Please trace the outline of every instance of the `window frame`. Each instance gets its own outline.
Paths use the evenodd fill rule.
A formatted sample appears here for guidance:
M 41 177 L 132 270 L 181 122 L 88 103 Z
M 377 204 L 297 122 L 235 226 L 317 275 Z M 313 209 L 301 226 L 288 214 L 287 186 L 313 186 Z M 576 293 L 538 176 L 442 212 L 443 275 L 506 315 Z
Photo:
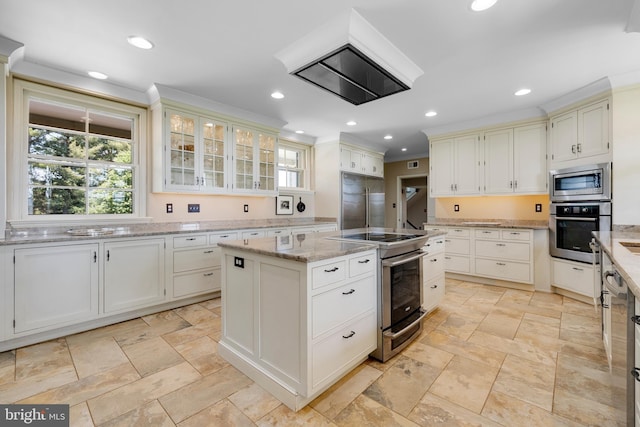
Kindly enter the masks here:
M 286 190 L 311 191 L 311 185 L 310 181 L 313 173 L 312 171 L 311 146 L 306 144 L 285 139 L 281 137 L 278 142 L 278 153 L 276 166 L 278 178 L 278 188 L 281 190 Z M 294 168 L 282 167 L 279 165 L 280 161 L 280 155 L 279 151 L 284 148 L 285 149 L 298 151 L 302 154 L 304 165 L 302 168 Z M 288 171 L 300 171 L 302 174 L 304 185 L 301 187 L 289 187 L 280 183 L 279 175 L 281 170 Z
M 142 107 L 89 94 L 14 78 L 13 83 L 13 131 L 8 148 L 8 169 L 10 173 L 8 177 L 8 221 L 14 228 L 58 224 L 62 225 L 96 223 L 109 224 L 148 221 L 146 214 L 147 179 L 146 165 L 147 161 L 147 109 Z M 54 103 L 59 103 L 132 119 L 131 152 L 131 163 L 133 186 L 133 214 L 52 214 L 30 215 L 28 207 L 29 175 L 28 169 L 29 151 L 29 102 L 31 98 Z

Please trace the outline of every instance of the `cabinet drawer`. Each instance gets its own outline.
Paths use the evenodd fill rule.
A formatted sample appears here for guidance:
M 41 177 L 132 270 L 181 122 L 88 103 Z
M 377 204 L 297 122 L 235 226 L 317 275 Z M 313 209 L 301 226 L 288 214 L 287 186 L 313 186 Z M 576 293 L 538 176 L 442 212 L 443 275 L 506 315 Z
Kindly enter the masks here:
M 531 241 L 531 230 L 502 230 L 502 239 L 507 240 Z
M 552 284 L 559 287 L 594 298 L 596 293 L 595 289 L 595 282 L 593 266 L 589 264 L 575 263 L 555 259 L 552 261 L 553 275 Z
M 486 257 L 529 262 L 530 260 L 530 243 L 515 242 L 489 241 L 477 240 L 475 243 L 476 256 L 481 257 Z
M 265 231 L 246 231 L 242 233 L 242 239 L 248 239 L 265 237 L 266 235 Z
M 518 282 L 531 283 L 530 268 L 530 264 L 505 261 L 482 259 L 476 259 L 475 265 L 477 274 L 489 277 L 493 277 L 506 280 Z
M 480 229 L 476 229 L 475 231 L 474 229 L 475 235 L 475 237 L 479 239 L 500 239 L 501 234 L 500 230 Z
M 314 344 L 312 350 L 312 375 L 311 384 L 314 389 L 323 382 L 331 379 L 346 366 L 355 362 L 360 359 L 365 357 L 376 348 L 376 324 L 375 309 L 368 314 L 346 325 L 337 332 Z
M 186 236 L 174 237 L 173 242 L 173 248 L 181 248 L 199 246 L 205 246 L 207 243 L 207 239 L 206 235 L 184 235 Z
M 445 238 L 445 250 L 447 254 L 453 254 L 470 255 L 470 241 L 467 239 Z
M 183 275 L 175 276 L 173 280 L 173 297 L 177 298 L 199 293 L 216 291 L 221 289 L 221 269 L 213 269 L 213 270 Z
M 425 282 L 424 286 L 423 297 L 423 307 L 426 311 L 430 311 L 434 309 L 439 305 L 443 298 L 445 293 L 445 279 L 443 274 L 429 281 Z
M 423 259 L 423 282 L 429 281 L 443 274 L 444 272 L 444 254 L 440 253 L 427 256 Z
M 222 233 L 210 234 L 209 237 L 209 245 L 214 245 L 221 241 L 226 240 L 237 240 L 238 238 L 238 233 L 236 232 L 230 232 L 226 233 Z
M 455 237 L 466 238 L 470 237 L 470 230 L 466 228 L 448 228 L 450 229 L 446 229 L 448 237 Z
M 469 257 L 460 256 L 452 255 L 445 255 L 445 271 L 464 273 L 470 273 L 470 262 Z
M 376 253 L 363 256 L 353 258 L 349 260 L 349 276 L 354 277 L 363 274 L 370 273 L 374 272 L 376 268 L 377 258 Z
M 180 251 L 175 251 L 173 255 L 174 260 L 173 269 L 174 273 L 184 272 L 186 271 L 220 266 L 221 250 L 217 247 L 210 247 L 206 248 Z
M 312 289 L 316 289 L 333 283 L 338 283 L 346 278 L 346 260 L 342 260 L 315 267 L 312 270 Z
M 346 285 L 317 295 L 312 298 L 312 335 L 314 339 L 331 329 L 367 311 L 375 308 L 376 297 L 375 288 L 375 282 L 373 277 L 369 277 L 350 283 Z
M 280 236 L 290 234 L 290 231 L 287 229 L 274 229 L 270 230 L 267 230 L 266 235 L 268 237 Z
M 443 252 L 445 248 L 445 236 L 440 236 L 440 237 L 429 239 L 425 245 L 423 250 L 424 250 L 430 254 L 433 254 Z

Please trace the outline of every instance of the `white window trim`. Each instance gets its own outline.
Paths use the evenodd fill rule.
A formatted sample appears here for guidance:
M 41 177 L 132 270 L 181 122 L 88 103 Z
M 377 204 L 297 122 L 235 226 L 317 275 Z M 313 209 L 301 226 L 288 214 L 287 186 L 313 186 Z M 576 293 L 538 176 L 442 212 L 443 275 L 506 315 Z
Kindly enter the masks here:
M 19 228 L 51 225 L 112 224 L 147 222 L 151 221 L 146 216 L 147 180 L 147 112 L 145 108 L 105 99 L 99 97 L 48 86 L 28 81 L 13 79 L 13 131 L 7 149 L 8 188 L 7 195 L 8 222 L 15 228 Z M 134 200 L 134 213 L 129 215 L 28 215 L 28 204 L 27 200 L 28 176 L 26 157 L 28 146 L 27 138 L 28 126 L 28 98 L 32 94 L 41 99 L 46 99 L 84 106 L 118 114 L 137 116 L 132 137 L 132 159 L 134 167 L 133 179 L 136 184 Z
M 304 171 L 304 187 L 296 187 L 278 186 L 279 191 L 280 190 L 302 192 L 311 192 L 311 178 L 313 175 L 312 164 L 313 166 L 312 157 L 312 145 L 279 138 L 278 145 L 278 150 L 281 148 L 286 148 L 298 150 L 303 150 L 305 158 L 305 167 L 301 169 Z M 276 163 L 277 175 L 279 175 L 280 167 L 278 166 L 279 160 L 279 151 L 278 151 Z

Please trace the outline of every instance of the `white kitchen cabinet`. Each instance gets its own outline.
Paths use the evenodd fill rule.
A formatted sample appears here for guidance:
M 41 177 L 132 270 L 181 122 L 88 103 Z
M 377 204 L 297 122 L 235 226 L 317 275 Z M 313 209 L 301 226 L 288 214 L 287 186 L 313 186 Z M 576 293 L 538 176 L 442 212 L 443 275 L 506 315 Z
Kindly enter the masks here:
M 484 194 L 547 194 L 546 126 L 545 122 L 487 132 L 484 135 Z
M 369 151 L 362 148 L 344 144 L 340 144 L 340 159 L 341 171 L 350 172 L 372 176 L 382 177 L 384 174 L 384 164 L 383 155 L 379 153 Z
M 164 301 L 165 297 L 165 289 L 164 252 L 165 240 L 161 238 L 115 241 L 110 241 L 104 244 L 104 289 L 103 308 L 105 313 L 111 313 L 149 306 Z
M 168 191 L 218 193 L 226 191 L 228 178 L 228 152 L 230 144 L 228 142 L 228 123 L 219 119 L 201 116 L 173 109 L 163 109 L 162 114 L 164 147 L 163 145 L 164 167 L 163 190 Z
M 276 180 L 277 138 L 276 134 L 263 130 L 246 126 L 234 125 L 232 130 L 233 136 L 233 189 L 237 192 L 263 194 L 275 194 L 277 185 Z
M 424 310 L 428 312 L 434 310 L 440 303 L 444 297 L 445 289 L 444 259 L 445 241 L 445 236 L 439 236 L 428 240 L 423 249 L 427 254 L 423 259 L 423 275 L 422 279 L 423 287 L 423 299 L 422 306 Z
M 377 345 L 376 310 L 377 254 L 372 250 L 309 263 L 300 262 L 223 247 L 223 282 L 222 291 L 223 335 L 218 347 L 220 355 L 271 393 L 293 410 L 299 410 L 368 357 Z
M 572 166 L 582 159 L 595 163 L 602 161 L 607 161 L 610 154 L 610 120 L 609 99 L 604 99 L 551 117 L 550 145 L 551 149 L 551 168 Z
M 476 195 L 481 193 L 480 176 L 480 166 L 481 154 L 479 146 L 480 136 L 474 133 L 441 140 L 433 140 L 430 145 L 430 193 L 432 197 L 438 197 L 468 195 Z
M 91 319 L 98 318 L 98 243 L 93 243 L 58 246 L 31 247 L 15 250 L 14 314 L 15 318 L 14 334 L 39 332 Z
M 467 228 L 448 228 L 446 237 L 445 238 L 445 270 L 448 271 L 469 274 L 471 271 L 471 266 L 470 259 L 471 249 L 470 230 Z
M 592 299 L 596 298 L 596 276 L 599 276 L 599 265 L 595 267 L 590 264 L 555 258 L 552 258 L 552 285 L 557 288 L 568 290 L 575 293 L 586 296 Z

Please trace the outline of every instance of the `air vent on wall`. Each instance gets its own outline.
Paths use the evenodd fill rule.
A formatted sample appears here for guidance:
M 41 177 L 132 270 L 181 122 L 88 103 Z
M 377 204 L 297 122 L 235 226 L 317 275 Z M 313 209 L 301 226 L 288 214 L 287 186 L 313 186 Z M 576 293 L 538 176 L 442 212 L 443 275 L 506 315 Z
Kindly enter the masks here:
M 419 167 L 419 161 L 415 160 L 413 161 L 411 161 L 407 162 L 407 168 L 410 169 L 415 169 Z
M 399 50 L 356 11 L 352 9 L 345 14 L 339 16 L 316 30 L 301 38 L 275 55 L 285 66 L 289 73 L 326 90 L 353 104 L 357 105 L 410 89 L 416 78 L 424 72 Z

